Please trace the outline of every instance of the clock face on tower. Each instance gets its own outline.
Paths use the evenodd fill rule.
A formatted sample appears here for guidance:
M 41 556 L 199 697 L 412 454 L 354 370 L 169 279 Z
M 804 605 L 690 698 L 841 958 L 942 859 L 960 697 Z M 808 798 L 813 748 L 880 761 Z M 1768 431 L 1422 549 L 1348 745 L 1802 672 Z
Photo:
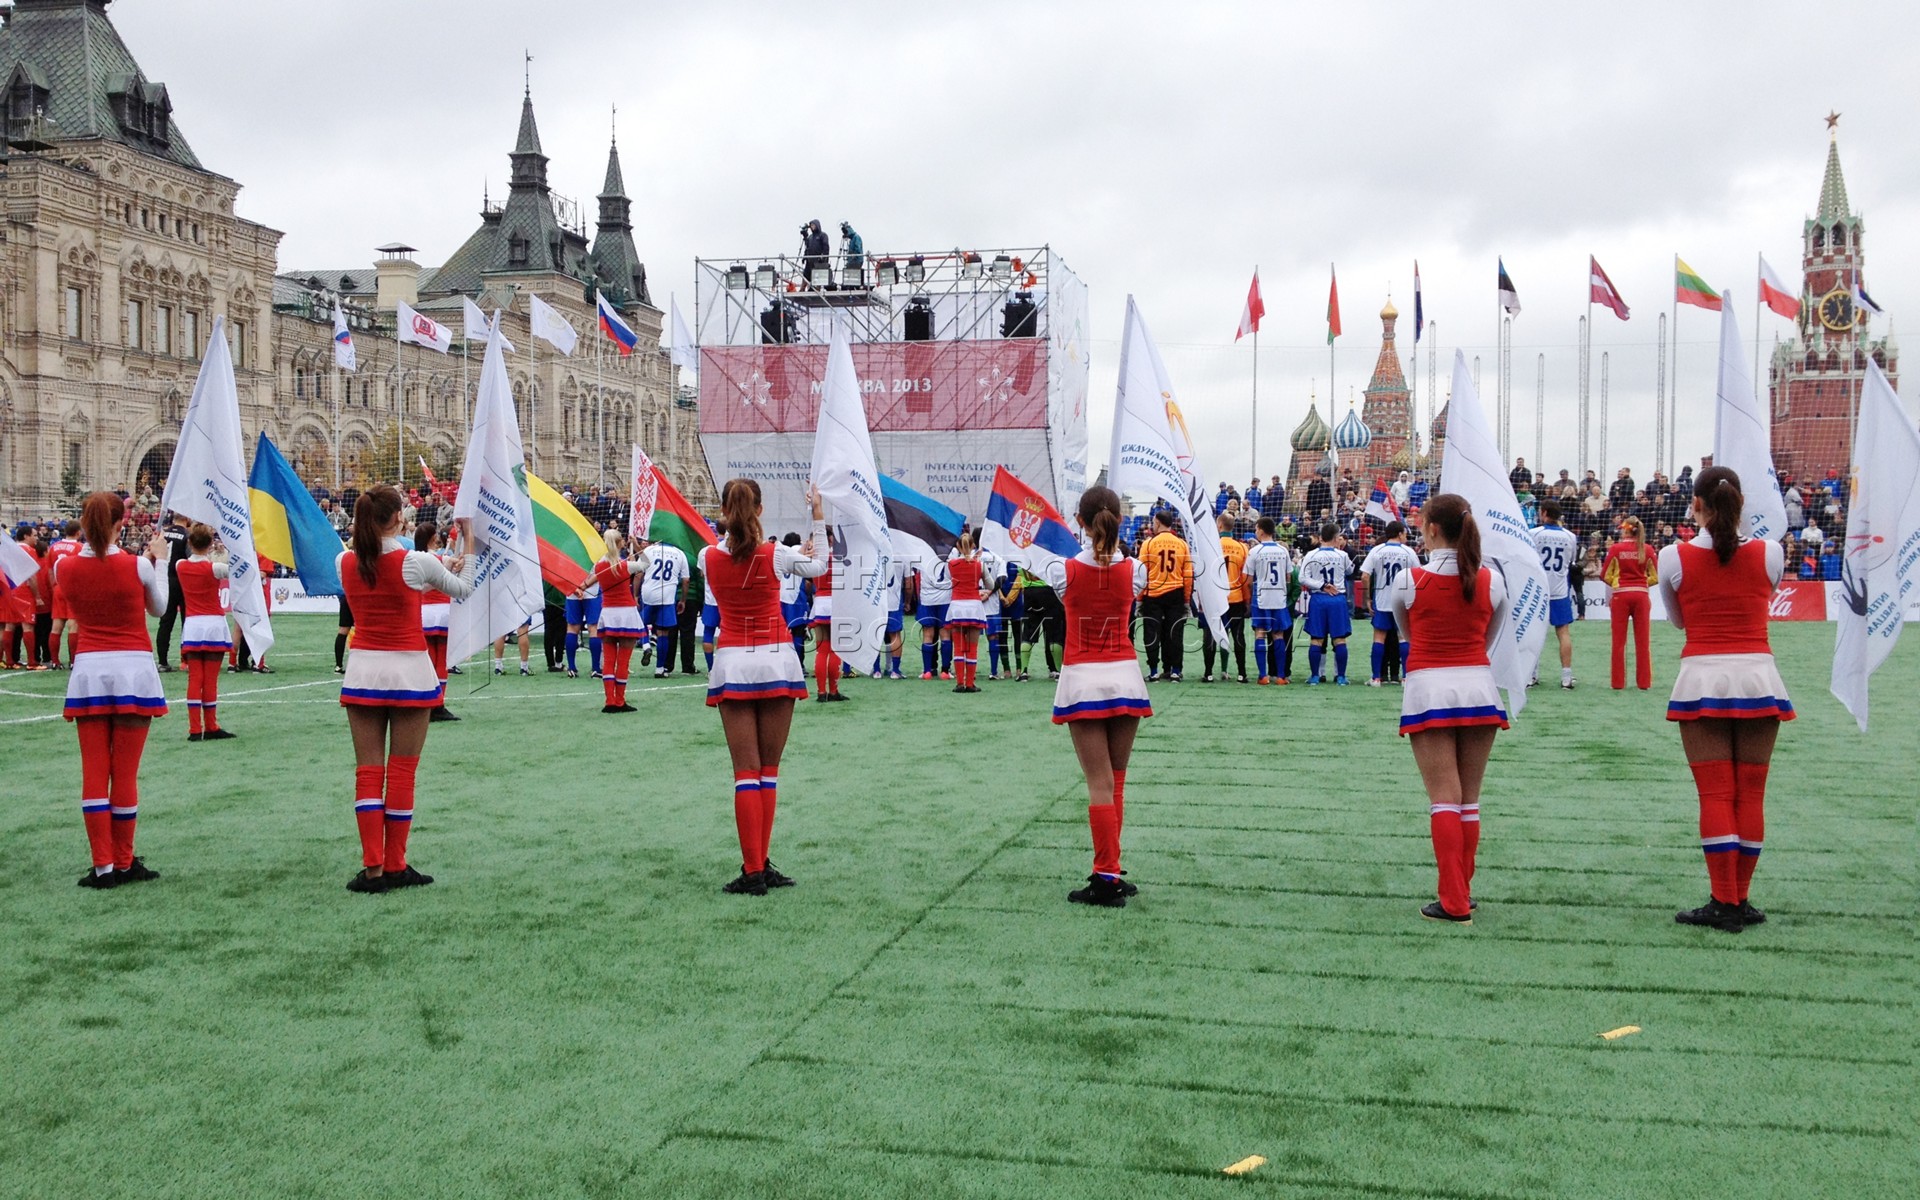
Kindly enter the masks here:
M 1837 332 L 1851 331 L 1854 323 L 1854 315 L 1851 295 L 1845 289 L 1835 289 L 1820 300 L 1818 310 L 1821 321 L 1827 329 Z

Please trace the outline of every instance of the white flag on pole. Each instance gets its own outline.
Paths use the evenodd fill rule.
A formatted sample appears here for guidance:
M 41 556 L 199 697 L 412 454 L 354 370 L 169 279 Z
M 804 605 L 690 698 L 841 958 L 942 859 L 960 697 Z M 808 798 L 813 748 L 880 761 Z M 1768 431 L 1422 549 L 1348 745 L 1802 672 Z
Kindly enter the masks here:
M 1900 635 L 1906 607 L 1920 581 L 1920 436 L 1878 364 L 1869 359 L 1858 415 L 1834 659 L 1830 690 L 1855 718 L 1863 733 L 1868 727 L 1869 678 L 1891 652 Z
M 340 303 L 336 298 L 333 308 L 333 318 L 334 330 L 333 336 L 334 356 L 336 367 L 354 373 L 357 369 L 357 357 L 349 326 Z
M 893 549 L 860 383 L 856 375 L 844 322 L 836 317 L 832 332 L 813 451 L 813 481 L 824 501 L 828 521 L 836 526 L 848 561 L 834 592 L 831 620 L 832 649 L 863 670 L 883 653 L 887 642 L 888 586 Z M 829 554 L 828 547 L 815 547 L 818 553 Z
M 547 341 L 563 355 L 572 356 L 579 340 L 577 332 L 556 309 L 546 303 L 536 294 L 530 294 L 530 327 L 532 335 Z
M 474 592 L 452 602 L 449 623 L 449 659 L 462 662 L 543 609 L 544 599 L 533 510 L 525 478 L 525 459 L 500 337 L 488 340 L 473 416 L 473 424 L 454 509 L 455 518 L 472 518 L 473 545 L 461 547 L 461 553 L 477 555 Z M 498 332 L 497 313 L 490 330 Z
M 449 353 L 453 338 L 451 330 L 417 311 L 404 301 L 399 301 L 396 308 L 397 336 L 399 342 L 416 344 L 444 354 Z
M 208 346 L 187 408 L 161 503 L 161 512 L 173 511 L 212 527 L 227 551 L 232 610 L 256 662 L 274 644 L 252 531 L 248 474 L 243 457 L 239 405 L 224 317 L 216 316 Z
M 632 468 L 630 480 L 630 504 L 629 537 L 639 539 L 648 538 L 658 495 L 658 481 L 652 460 L 636 442 L 632 447 Z
M 464 336 L 465 341 L 485 343 L 495 335 L 483 310 L 472 299 L 462 296 Z M 499 339 L 504 349 L 509 353 L 516 352 L 516 347 L 501 333 Z
M 1509 712 L 1516 717 L 1526 705 L 1527 687 L 1535 672 L 1548 629 L 1549 611 L 1547 585 L 1543 570 L 1462 350 L 1456 352 L 1440 490 L 1461 495 L 1472 509 L 1481 534 L 1483 564 L 1502 573 L 1510 601 L 1490 662 L 1498 685 L 1506 691 Z
M 6 591 L 22 586 L 39 571 L 39 563 L 17 542 L 8 536 L 0 535 L 0 582 L 4 583 Z
M 1770 420 L 1766 406 L 1759 401 L 1748 372 L 1730 292 L 1722 292 L 1720 352 L 1716 396 L 1714 463 L 1731 469 L 1739 476 L 1745 500 L 1745 533 L 1757 539 L 1776 541 L 1787 532 L 1785 507 L 1771 455 Z
M 670 297 L 671 338 L 670 349 L 670 358 L 673 365 L 686 370 L 698 371 L 698 352 L 693 339 L 677 306 L 677 297 Z
M 1133 298 L 1129 296 L 1122 344 L 1110 458 L 1109 486 L 1119 494 L 1146 493 L 1164 498 L 1182 514 L 1194 572 L 1194 597 L 1216 638 L 1225 638 L 1223 621 L 1229 589 L 1225 561 L 1210 500 L 1206 494 L 1196 456 L 1167 371 Z

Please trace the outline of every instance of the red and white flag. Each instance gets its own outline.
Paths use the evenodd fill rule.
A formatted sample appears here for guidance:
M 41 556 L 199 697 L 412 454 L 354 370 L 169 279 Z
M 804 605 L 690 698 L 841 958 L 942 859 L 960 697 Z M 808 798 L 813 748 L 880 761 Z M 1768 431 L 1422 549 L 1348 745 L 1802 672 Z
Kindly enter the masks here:
M 1258 332 L 1260 320 L 1264 317 L 1265 311 L 1256 268 L 1236 335 L 1235 341 L 1248 334 Z
M 416 344 L 444 354 L 449 353 L 453 338 L 452 331 L 413 309 L 408 303 L 402 301 L 397 303 L 397 336 L 399 342 Z
M 1789 292 L 1762 256 L 1759 260 L 1759 277 L 1758 284 L 1760 297 L 1765 305 L 1779 315 L 1791 319 L 1797 319 L 1800 314 L 1800 300 Z
M 1590 255 L 1590 302 L 1608 306 L 1620 320 L 1629 320 L 1630 310 L 1596 259 Z
M 632 445 L 632 467 L 630 479 L 630 497 L 629 538 L 647 539 L 658 500 L 658 479 L 653 462 L 643 449 L 636 443 Z

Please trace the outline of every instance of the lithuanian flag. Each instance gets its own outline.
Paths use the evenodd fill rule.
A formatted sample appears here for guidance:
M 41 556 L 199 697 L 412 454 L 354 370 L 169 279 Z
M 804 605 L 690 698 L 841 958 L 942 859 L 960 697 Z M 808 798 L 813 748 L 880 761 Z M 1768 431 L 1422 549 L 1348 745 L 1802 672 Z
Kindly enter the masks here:
M 528 470 L 524 476 L 532 504 L 543 581 L 564 594 L 584 586 L 596 561 L 607 555 L 604 537 L 567 499 Z
M 676 546 L 686 554 L 693 569 L 698 570 L 697 555 L 701 549 L 717 544 L 717 539 L 706 521 L 671 483 L 657 463 L 652 469 L 657 489 L 655 505 L 648 532 L 648 540 Z
M 1720 311 L 1722 307 L 1721 297 L 1687 263 L 1675 256 L 1675 302 L 1692 305 L 1714 311 Z

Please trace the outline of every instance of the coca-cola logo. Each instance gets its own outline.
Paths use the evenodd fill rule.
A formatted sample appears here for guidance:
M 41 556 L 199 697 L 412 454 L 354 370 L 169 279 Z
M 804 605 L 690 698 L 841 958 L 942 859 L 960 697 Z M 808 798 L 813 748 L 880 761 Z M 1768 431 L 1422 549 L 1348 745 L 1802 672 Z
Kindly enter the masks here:
M 1789 581 L 1783 583 L 1770 599 L 1769 618 L 1775 620 L 1795 620 L 1818 621 L 1826 619 L 1825 585 L 1816 581 Z

